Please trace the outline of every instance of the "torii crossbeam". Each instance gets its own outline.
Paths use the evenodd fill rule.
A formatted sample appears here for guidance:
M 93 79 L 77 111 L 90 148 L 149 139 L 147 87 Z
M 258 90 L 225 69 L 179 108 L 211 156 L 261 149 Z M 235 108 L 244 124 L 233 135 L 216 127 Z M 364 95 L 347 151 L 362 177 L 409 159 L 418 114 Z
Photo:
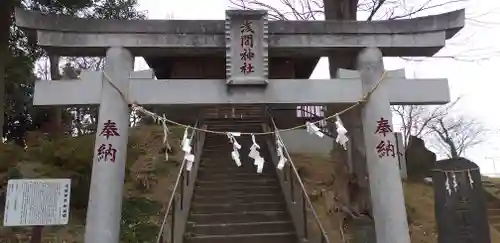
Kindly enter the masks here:
M 150 77 L 144 78 L 131 76 L 128 86 L 128 96 L 131 100 L 143 105 L 202 105 L 225 104 L 326 104 L 355 103 L 363 97 L 362 82 L 360 78 L 351 78 L 324 80 L 277 79 L 269 80 L 268 86 L 264 89 L 246 87 L 227 91 L 226 80 L 213 80 L 201 79 L 189 80 L 183 79 L 155 80 L 152 71 Z M 84 72 L 79 80 L 45 81 L 39 81 L 35 83 L 34 105 L 84 105 L 100 103 L 100 94 L 104 77 L 100 72 L 92 73 Z M 444 104 L 450 101 L 448 83 L 446 79 L 407 79 L 403 77 L 393 78 L 390 73 L 384 82 L 389 88 L 389 98 L 392 105 L 415 104 L 425 105 L 432 104 Z

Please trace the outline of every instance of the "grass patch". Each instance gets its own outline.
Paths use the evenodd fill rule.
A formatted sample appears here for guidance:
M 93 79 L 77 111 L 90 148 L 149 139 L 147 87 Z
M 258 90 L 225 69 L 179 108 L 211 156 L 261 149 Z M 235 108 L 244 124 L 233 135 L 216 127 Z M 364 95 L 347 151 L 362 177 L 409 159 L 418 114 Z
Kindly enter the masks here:
M 169 142 L 175 153 L 169 156 L 169 161 L 165 161 L 162 126 L 152 125 L 130 129 L 127 152 L 127 160 L 121 231 L 121 243 L 138 242 L 144 243 L 154 242 L 161 220 L 164 207 L 169 199 L 174 181 L 179 169 L 179 165 L 183 157 L 179 147 L 184 129 L 175 127 L 170 127 Z M 0 144 L 0 205 L 5 202 L 4 186 L 9 178 L 72 178 L 72 185 L 70 221 L 69 225 L 48 227 L 44 229 L 44 243 L 75 242 L 83 242 L 84 226 L 92 166 L 95 135 L 82 136 L 75 138 L 45 139 L 43 135 L 35 133 L 30 133 L 27 139 L 28 147 L 26 151 L 18 146 L 11 144 Z M 29 242 L 30 228 L 24 227 L 10 228 L 0 227 L 0 243 Z
M 299 171 L 299 173 L 303 179 L 306 189 L 312 200 L 316 211 L 320 220 L 328 234 L 331 242 L 342 242 L 339 232 L 340 224 L 340 216 L 331 211 L 332 203 L 328 196 L 330 191 L 334 190 L 333 182 L 334 181 L 336 165 L 330 157 L 311 154 L 292 154 L 292 159 Z M 437 243 L 437 238 L 435 224 L 433 191 L 432 187 L 423 183 L 405 183 L 404 184 L 405 199 L 409 218 L 409 223 L 412 242 L 425 243 Z M 353 238 L 349 234 L 346 238 Z

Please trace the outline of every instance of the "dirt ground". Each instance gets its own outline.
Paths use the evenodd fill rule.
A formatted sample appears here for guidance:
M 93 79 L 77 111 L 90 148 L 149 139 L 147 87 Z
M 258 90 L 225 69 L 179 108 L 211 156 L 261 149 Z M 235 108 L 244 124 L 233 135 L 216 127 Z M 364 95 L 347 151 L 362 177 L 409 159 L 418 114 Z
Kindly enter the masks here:
M 160 126 L 153 128 L 143 128 L 133 132 L 140 135 L 134 146 L 141 151 L 136 161 L 130 165 L 133 176 L 126 182 L 124 197 L 140 196 L 157 202 L 164 206 L 168 200 L 178 170 L 178 166 L 181 155 L 173 155 L 168 162 L 164 161 L 163 147 L 162 142 L 163 136 Z M 341 242 L 340 225 L 340 217 L 330 210 L 332 207 L 331 200 L 327 200 L 328 192 L 333 190 L 333 185 L 335 170 L 335 165 L 330 158 L 317 156 L 309 154 L 293 154 L 292 158 L 300 173 L 304 179 L 304 183 L 320 220 L 326 230 L 331 242 Z M 437 239 L 434 215 L 433 194 L 432 187 L 423 183 L 404 183 L 404 190 L 411 234 L 412 243 L 436 243 Z M 73 212 L 69 225 L 62 227 L 54 227 L 45 230 L 44 243 L 75 243 L 83 241 L 83 223 L 84 215 L 80 212 Z M 19 229 L 14 232 L 4 227 L 0 227 L 0 243 L 23 243 L 28 242 L 29 229 Z M 45 165 L 32 161 L 19 161 L 16 166 L 19 167 L 24 176 L 31 177 L 37 177 L 39 169 Z M 492 229 L 492 243 L 500 243 L 500 234 Z M 178 136 L 172 136 L 170 140 L 172 145 L 178 146 L 179 142 Z M 151 217 L 151 221 L 160 221 L 161 214 Z M 350 239 L 347 229 L 345 238 Z M 0 173 L 0 177 L 6 175 Z
M 335 167 L 330 158 L 304 154 L 293 154 L 292 158 L 304 178 L 304 182 L 309 194 L 313 194 L 313 204 L 330 238 L 330 242 L 342 242 L 339 233 L 340 226 L 338 222 L 340 221 L 339 217 L 333 214 L 328 212 L 328 208 L 332 206 L 319 191 L 327 191 L 332 189 L 334 171 Z M 409 223 L 411 235 L 411 241 L 414 243 L 433 243 L 437 242 L 437 236 L 435 228 L 433 194 L 432 187 L 421 183 L 404 183 L 405 199 L 410 222 Z M 351 238 L 347 235 L 346 238 Z

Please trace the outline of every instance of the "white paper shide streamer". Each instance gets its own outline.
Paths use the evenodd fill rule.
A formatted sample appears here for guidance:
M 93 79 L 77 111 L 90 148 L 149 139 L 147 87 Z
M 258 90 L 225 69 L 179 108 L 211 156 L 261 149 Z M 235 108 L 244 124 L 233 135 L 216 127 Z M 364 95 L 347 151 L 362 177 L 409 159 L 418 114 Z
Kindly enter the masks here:
M 188 161 L 187 162 L 186 169 L 187 171 L 191 171 L 195 158 L 195 156 L 190 152 L 192 152 L 191 139 L 188 138 L 188 129 L 186 128 L 184 132 L 181 144 L 182 150 L 183 151 L 185 152 L 184 160 Z
M 279 161 L 277 167 L 277 169 L 281 170 L 283 169 L 286 162 L 287 162 L 287 158 L 285 156 L 283 151 L 284 145 L 279 136 L 278 132 L 277 131 L 275 136 L 276 138 L 276 145 L 277 153 Z
M 475 183 L 472 177 L 471 172 L 470 170 L 466 170 L 464 171 L 444 171 L 445 179 L 445 187 L 448 193 L 448 195 L 450 195 L 454 192 L 458 192 L 460 185 L 460 183 L 457 177 L 458 176 L 463 176 L 468 183 L 471 189 L 475 188 L 474 187 L 474 183 Z
M 154 122 L 162 125 L 164 135 L 163 142 L 166 148 L 165 153 L 165 159 L 167 162 L 169 158 L 168 154 L 168 151 L 171 151 L 171 147 L 168 141 L 168 133 L 170 133 L 169 129 L 168 128 L 166 119 L 165 115 L 161 116 L 147 110 L 140 106 L 136 104 L 132 104 L 131 107 L 133 111 L 137 113 L 141 113 L 148 116 L 152 118 Z
M 306 129 L 308 133 L 317 135 L 318 136 L 323 139 L 324 135 L 320 130 L 315 124 L 310 122 L 306 122 Z
M 474 181 L 471 174 L 470 170 L 468 170 L 467 173 L 469 183 L 471 190 L 474 186 Z
M 345 150 L 347 150 L 347 143 L 349 140 L 346 134 L 347 134 L 348 131 L 346 129 L 343 125 L 342 121 L 341 121 L 339 116 L 336 116 L 336 120 L 335 122 L 337 135 L 336 140 L 336 142 L 342 145 Z
M 164 114 L 161 120 L 160 118 L 163 129 L 164 135 L 163 142 L 166 148 L 165 153 L 165 159 L 167 162 L 169 158 L 168 153 L 170 150 L 171 152 L 171 147 L 168 141 L 168 133 L 170 132 L 167 125 L 166 120 L 166 118 Z
M 142 106 L 136 104 L 132 104 L 132 109 L 134 112 L 141 113 L 150 117 L 157 123 L 162 125 L 164 134 L 163 141 L 166 147 L 165 158 L 168 162 L 168 153 L 171 149 L 168 139 L 169 129 L 167 125 L 167 120 L 166 115 L 160 116 L 143 108 Z M 186 128 L 182 140 L 181 145 L 182 149 L 185 153 L 184 160 L 187 161 L 186 170 L 191 171 L 195 158 L 196 157 L 192 153 L 191 139 L 188 138 L 188 128 Z M 260 147 L 257 143 L 254 135 L 252 133 L 252 143 L 248 156 L 254 160 L 254 164 L 257 168 L 257 173 L 262 173 L 265 161 L 259 151 Z M 233 151 L 230 153 L 232 158 L 238 167 L 242 165 L 239 152 L 241 146 L 235 138 L 241 136 L 241 133 L 237 132 L 228 132 L 227 136 L 233 147 Z M 347 151 L 347 143 L 349 140 L 346 134 L 348 132 L 341 121 L 339 116 L 336 116 L 335 124 L 337 133 L 336 142 L 342 145 Z M 275 134 L 276 142 L 276 148 L 279 161 L 277 167 L 278 169 L 282 170 L 288 160 L 284 154 L 284 145 L 277 130 Z M 324 137 L 324 133 L 313 122 L 305 122 L 307 133 L 314 134 L 322 139 Z M 446 173 L 446 177 L 447 190 L 451 193 L 452 187 L 449 182 L 449 179 Z M 453 188 L 456 192 L 458 186 L 454 173 L 453 176 Z M 469 181 L 472 188 L 474 182 L 473 182 L 469 172 Z
M 233 151 L 231 152 L 231 156 L 232 158 L 235 162 L 238 167 L 242 166 L 241 165 L 241 161 L 239 153 L 239 149 L 241 149 L 241 146 L 237 141 L 235 137 L 237 137 L 241 136 L 241 133 L 237 132 L 228 132 L 227 135 L 228 138 L 230 143 L 233 145 Z
M 260 147 L 256 142 L 255 136 L 253 134 L 251 135 L 252 139 L 252 146 L 250 147 L 250 151 L 248 156 L 253 159 L 254 159 L 254 165 L 257 166 L 257 173 L 262 173 L 264 164 L 265 162 L 263 158 L 260 154 L 258 150 Z
M 452 176 L 453 189 L 456 193 L 458 190 L 459 185 L 458 183 L 455 172 L 451 172 Z
M 445 176 L 445 188 L 448 193 L 448 195 L 451 195 L 452 192 L 450 184 L 449 177 L 447 172 L 444 172 Z

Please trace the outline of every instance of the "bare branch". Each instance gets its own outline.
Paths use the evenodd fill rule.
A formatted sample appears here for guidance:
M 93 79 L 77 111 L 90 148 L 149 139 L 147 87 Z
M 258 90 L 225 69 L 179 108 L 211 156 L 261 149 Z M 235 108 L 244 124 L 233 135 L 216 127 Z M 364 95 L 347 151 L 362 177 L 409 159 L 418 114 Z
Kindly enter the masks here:
M 396 116 L 402 123 L 401 128 L 404 138 L 405 144 L 407 148 L 411 136 L 415 136 L 424 139 L 429 139 L 433 147 L 450 158 L 455 158 L 463 155 L 469 149 L 485 141 L 486 130 L 482 124 L 475 119 L 462 115 L 455 114 L 453 110 L 461 99 L 459 98 L 445 105 L 434 107 L 435 108 L 414 105 L 404 106 L 397 106 L 393 107 L 393 111 Z
M 385 0 L 378 0 L 377 4 L 374 6 L 367 20 L 370 21 L 371 21 L 377 12 L 382 6 L 385 2 Z
M 454 158 L 463 156 L 466 150 L 485 142 L 485 134 L 486 130 L 482 124 L 476 120 L 470 117 L 463 116 L 455 117 L 449 116 L 440 118 L 429 128 L 431 128 L 439 149 L 440 151 L 445 153 L 450 158 Z

